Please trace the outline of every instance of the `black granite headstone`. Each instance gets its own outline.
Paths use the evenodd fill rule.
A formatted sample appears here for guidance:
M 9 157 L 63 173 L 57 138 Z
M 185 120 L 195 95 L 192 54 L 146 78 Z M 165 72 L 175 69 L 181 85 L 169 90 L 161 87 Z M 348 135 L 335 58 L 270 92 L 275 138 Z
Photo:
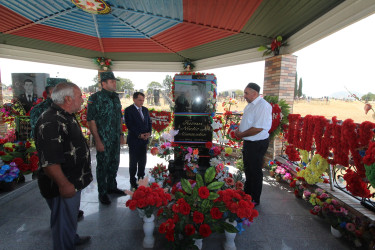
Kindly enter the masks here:
M 192 74 L 188 75 L 184 74 L 179 74 L 174 76 L 174 92 L 173 94 L 175 98 L 174 129 L 180 131 L 174 138 L 175 143 L 184 147 L 198 148 L 199 152 L 199 171 L 203 173 L 209 166 L 210 157 L 208 153 L 208 149 L 204 146 L 206 142 L 212 142 L 212 137 L 213 131 L 211 125 L 212 120 L 211 115 L 215 112 L 214 108 L 215 108 L 213 96 L 213 92 L 216 91 L 216 77 L 212 74 Z M 182 154 L 175 150 L 174 163 L 174 179 L 178 179 L 182 177 L 186 177 L 183 170 L 185 161 Z

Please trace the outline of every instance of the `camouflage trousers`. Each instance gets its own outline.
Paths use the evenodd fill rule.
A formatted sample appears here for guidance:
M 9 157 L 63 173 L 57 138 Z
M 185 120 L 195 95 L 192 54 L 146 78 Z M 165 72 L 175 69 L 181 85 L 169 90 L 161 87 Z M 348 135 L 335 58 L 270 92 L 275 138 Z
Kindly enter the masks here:
M 110 145 L 105 145 L 105 152 L 97 152 L 96 158 L 97 160 L 96 175 L 98 186 L 98 191 L 99 195 L 107 194 L 108 191 L 117 188 L 117 183 L 116 178 L 120 160 L 120 143 L 114 143 Z

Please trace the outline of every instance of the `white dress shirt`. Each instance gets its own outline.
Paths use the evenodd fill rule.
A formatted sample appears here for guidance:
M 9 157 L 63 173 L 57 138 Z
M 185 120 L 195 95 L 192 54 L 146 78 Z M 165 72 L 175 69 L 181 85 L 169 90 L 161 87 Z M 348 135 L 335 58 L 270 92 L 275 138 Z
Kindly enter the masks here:
M 259 96 L 255 100 L 250 103 L 245 107 L 240 125 L 239 126 L 239 132 L 243 132 L 247 130 L 252 127 L 257 128 L 262 128 L 263 130 L 257 134 L 252 136 L 243 137 L 243 140 L 256 141 L 267 139 L 269 136 L 268 130 L 269 131 L 272 125 L 272 106 L 265 100 Z

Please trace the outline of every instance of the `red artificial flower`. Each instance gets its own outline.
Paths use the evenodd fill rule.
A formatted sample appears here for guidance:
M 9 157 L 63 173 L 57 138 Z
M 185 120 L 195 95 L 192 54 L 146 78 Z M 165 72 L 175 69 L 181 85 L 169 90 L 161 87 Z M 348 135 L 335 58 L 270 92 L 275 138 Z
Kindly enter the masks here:
M 164 211 L 163 208 L 160 208 L 157 213 L 158 218 L 163 212 Z
M 191 224 L 187 224 L 184 229 L 185 234 L 188 236 L 190 236 L 194 234 L 195 233 L 195 229 L 193 225 Z
M 244 189 L 244 185 L 241 181 L 237 181 L 235 185 L 236 190 L 243 190 Z
M 218 220 L 216 219 L 221 219 L 223 215 L 223 214 L 217 207 L 213 207 L 210 211 L 211 216 L 212 218 Z
M 212 142 L 206 142 L 205 145 L 206 148 L 211 149 L 213 145 Z
M 203 186 L 199 188 L 198 191 L 199 197 L 202 199 L 207 199 L 209 196 L 210 195 L 209 192 L 208 188 L 205 186 Z
M 3 151 L 0 151 L 0 156 L 5 155 L 7 154 Z
M 169 241 L 174 241 L 174 231 L 168 231 L 166 234 L 166 239 Z
M 209 236 L 212 232 L 209 225 L 205 224 L 202 224 L 199 228 L 199 232 L 202 237 L 204 237 L 204 238 Z
M 17 167 L 21 166 L 24 162 L 22 158 L 14 158 L 13 161 L 17 166 Z
M 233 186 L 235 184 L 233 179 L 231 178 L 224 178 L 224 180 L 227 186 Z
M 204 219 L 204 215 L 200 212 L 196 211 L 194 211 L 193 216 L 193 220 L 196 224 L 203 223 Z
M 30 148 L 31 147 L 31 143 L 28 141 L 26 141 L 25 146 L 26 148 Z

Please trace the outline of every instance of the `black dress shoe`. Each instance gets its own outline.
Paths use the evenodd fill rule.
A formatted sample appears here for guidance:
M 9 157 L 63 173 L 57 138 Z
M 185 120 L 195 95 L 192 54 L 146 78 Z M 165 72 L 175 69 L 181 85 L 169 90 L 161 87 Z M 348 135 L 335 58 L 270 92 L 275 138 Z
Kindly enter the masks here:
M 75 242 L 75 244 L 76 246 L 85 244 L 86 243 L 90 241 L 91 240 L 91 236 L 80 236 L 78 240 L 78 241 Z
M 131 189 L 137 189 L 138 188 L 138 184 L 131 184 Z
M 126 193 L 123 191 L 117 188 L 115 189 L 109 190 L 108 193 L 111 194 L 115 194 L 119 195 L 126 196 Z
M 105 195 L 99 195 L 99 200 L 102 204 L 107 205 L 111 204 L 111 200 L 109 198 L 107 194 L 103 194 Z
M 78 221 L 80 221 L 84 218 L 83 214 L 84 216 L 84 212 L 81 210 L 79 210 L 78 217 Z

